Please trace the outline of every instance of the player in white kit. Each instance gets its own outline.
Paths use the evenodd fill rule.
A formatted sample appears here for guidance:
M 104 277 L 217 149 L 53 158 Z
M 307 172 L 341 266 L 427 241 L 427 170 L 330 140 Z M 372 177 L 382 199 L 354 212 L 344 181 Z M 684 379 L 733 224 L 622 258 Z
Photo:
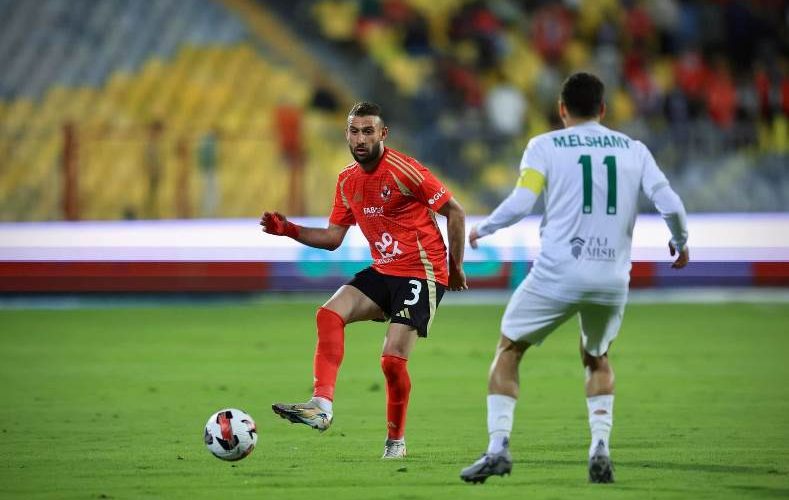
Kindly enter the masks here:
M 509 301 L 501 322 L 501 335 L 490 371 L 487 397 L 489 444 L 487 451 L 475 462 L 461 471 L 461 479 L 468 482 L 483 482 L 492 475 L 510 474 L 512 466 L 509 442 L 519 385 L 518 368 L 525 351 L 532 345 L 537 345 L 566 320 L 578 314 L 581 328 L 581 355 L 586 374 L 585 386 L 592 439 L 589 451 L 589 481 L 599 483 L 613 482 L 613 469 L 609 449 L 614 393 L 614 376 L 607 354 L 621 324 L 628 292 L 633 227 L 636 219 L 639 191 L 643 191 L 662 215 L 671 233 L 669 248 L 672 256 L 678 255 L 672 267 L 683 268 L 688 261 L 686 212 L 680 199 L 672 189 L 647 148 L 642 143 L 599 123 L 605 112 L 603 83 L 589 73 L 575 73 L 564 82 L 559 103 L 559 114 L 566 128 L 534 137 L 527 146 L 520 165 L 520 176 L 513 193 L 469 233 L 469 244 L 476 249 L 478 239 L 515 223 L 530 213 L 539 195 L 544 193 L 545 211 L 541 226 L 541 250 L 527 277 L 518 287 Z

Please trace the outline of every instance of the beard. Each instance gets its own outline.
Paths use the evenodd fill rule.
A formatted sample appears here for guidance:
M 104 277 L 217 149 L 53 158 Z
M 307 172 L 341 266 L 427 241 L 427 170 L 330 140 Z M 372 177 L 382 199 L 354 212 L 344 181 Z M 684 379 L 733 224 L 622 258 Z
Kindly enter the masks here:
M 369 153 L 362 156 L 358 155 L 355 151 L 354 148 L 349 145 L 350 152 L 355 160 L 356 161 L 361 164 L 367 164 L 378 159 L 381 149 L 381 142 L 377 142 L 370 148 Z

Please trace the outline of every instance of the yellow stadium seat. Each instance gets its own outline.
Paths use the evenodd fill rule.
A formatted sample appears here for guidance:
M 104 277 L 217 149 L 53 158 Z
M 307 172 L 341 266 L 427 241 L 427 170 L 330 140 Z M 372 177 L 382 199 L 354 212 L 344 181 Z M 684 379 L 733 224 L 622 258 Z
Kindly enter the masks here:
M 83 219 L 115 219 L 125 217 L 176 217 L 173 192 L 186 188 L 192 207 L 199 206 L 201 180 L 195 161 L 196 140 L 209 130 L 220 130 L 218 169 L 221 204 L 218 216 L 256 216 L 264 206 L 287 210 L 289 173 L 279 151 L 273 120 L 276 105 L 286 102 L 305 108 L 304 140 L 307 153 L 306 202 L 309 215 L 326 215 L 334 191 L 325 187 L 334 183 L 338 172 L 350 159 L 340 133 L 342 123 L 323 123 L 313 130 L 310 123 L 324 121 L 323 115 L 307 109 L 313 86 L 287 67 L 272 65 L 247 43 L 228 47 L 182 46 L 171 60 L 150 59 L 136 73 L 120 72 L 111 75 L 102 88 L 78 88 L 52 87 L 38 104 L 24 98 L 0 104 L 0 115 L 6 128 L 36 131 L 38 138 L 27 134 L 14 148 L 15 153 L 7 163 L 0 189 L 0 197 L 28 185 L 47 193 L 27 216 L 35 218 L 59 218 L 61 185 L 53 184 L 63 151 L 63 124 L 70 120 L 78 126 L 79 200 Z M 162 119 L 160 191 L 153 201 L 149 192 L 146 153 L 151 122 Z M 179 143 L 185 144 L 187 159 L 194 169 L 188 187 L 177 186 L 182 161 L 177 150 Z M 0 202 L 0 218 L 20 217 Z M 421 69 L 406 60 L 404 72 L 414 74 Z M 0 139 L 0 153 L 10 147 Z

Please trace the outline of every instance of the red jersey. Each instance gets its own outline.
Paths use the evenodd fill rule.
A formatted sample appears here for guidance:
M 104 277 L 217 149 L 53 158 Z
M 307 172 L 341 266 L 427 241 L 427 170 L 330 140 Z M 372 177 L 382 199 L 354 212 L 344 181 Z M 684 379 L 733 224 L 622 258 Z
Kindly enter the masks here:
M 358 224 L 369 243 L 374 269 L 382 274 L 432 280 L 448 286 L 447 250 L 434 215 L 452 196 L 448 189 L 426 168 L 414 159 L 390 148 L 386 148 L 375 170 L 369 174 L 356 162 L 339 173 L 333 210 L 329 220 L 331 224 L 347 226 Z

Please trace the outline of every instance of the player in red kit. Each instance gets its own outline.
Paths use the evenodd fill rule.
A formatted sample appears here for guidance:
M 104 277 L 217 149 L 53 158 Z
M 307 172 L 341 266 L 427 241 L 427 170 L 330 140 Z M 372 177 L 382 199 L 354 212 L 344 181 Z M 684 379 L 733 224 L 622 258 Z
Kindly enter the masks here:
M 351 225 L 357 224 L 368 241 L 374 264 L 358 273 L 351 281 L 342 287 L 316 312 L 318 339 L 314 357 L 314 396 L 306 403 L 272 405 L 273 412 L 292 422 L 302 423 L 321 431 L 328 429 L 332 421 L 334 393 L 337 375 L 344 353 L 344 326 L 350 323 L 369 320 L 389 320 L 380 363 L 386 380 L 387 414 L 387 436 L 383 458 L 401 458 L 406 455 L 405 424 L 411 384 L 407 368 L 408 357 L 418 337 L 426 337 L 445 289 L 462 290 L 468 288 L 462 267 L 464 246 L 465 216 L 463 209 L 445 186 L 417 161 L 382 144 L 388 132 L 381 117 L 380 106 L 362 101 L 353 106 L 349 113 L 345 137 L 355 162 L 340 172 L 332 211 L 327 228 L 298 227 L 277 212 L 263 214 L 261 224 L 265 233 L 288 236 L 308 246 L 332 250 L 339 247 Z M 449 254 L 434 216 L 436 212 L 447 218 Z

